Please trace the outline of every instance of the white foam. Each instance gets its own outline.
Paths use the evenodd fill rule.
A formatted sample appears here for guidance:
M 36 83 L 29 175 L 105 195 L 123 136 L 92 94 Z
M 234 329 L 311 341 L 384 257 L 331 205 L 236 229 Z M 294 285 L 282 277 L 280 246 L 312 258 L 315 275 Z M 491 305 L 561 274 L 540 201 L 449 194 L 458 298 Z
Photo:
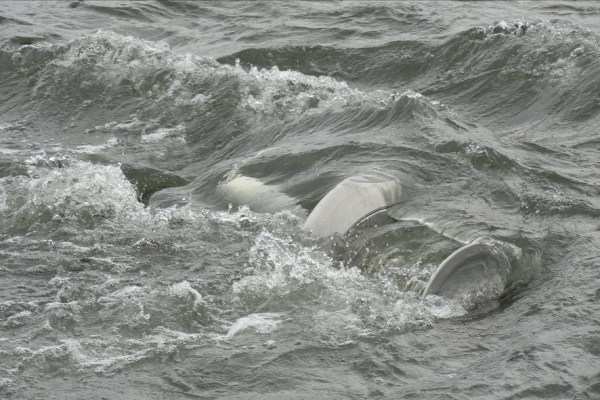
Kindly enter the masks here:
M 288 312 L 290 317 L 305 321 L 314 321 L 310 323 L 313 333 L 327 336 L 331 330 L 345 340 L 349 337 L 368 334 L 378 329 L 393 330 L 431 326 L 436 319 L 460 315 L 467 312 L 459 302 L 441 298 L 435 301 L 429 299 L 421 300 L 417 293 L 400 291 L 393 275 L 366 275 L 356 267 L 339 265 L 316 247 L 303 247 L 289 237 L 282 237 L 264 230 L 255 238 L 255 244 L 250 251 L 249 260 L 254 273 L 232 284 L 232 292 L 245 307 L 255 307 L 261 304 L 266 305 L 268 312 Z
M 255 314 L 251 314 L 245 317 L 240 318 L 233 323 L 226 335 L 217 337 L 216 340 L 229 340 L 240 332 L 253 328 L 256 333 L 264 334 L 273 332 L 277 330 L 282 321 L 278 318 L 281 318 L 281 314 L 275 313 L 259 313 Z
M 0 378 L 0 388 L 4 388 L 10 386 L 13 382 L 13 380 L 8 378 Z
M 6 320 L 3 325 L 6 327 L 12 328 L 25 324 L 25 320 L 31 316 L 33 312 L 26 310 L 25 310 L 10 316 Z
M 185 124 L 180 124 L 173 128 L 163 128 L 159 129 L 152 133 L 148 134 L 142 135 L 140 139 L 141 143 L 147 143 L 158 142 L 163 140 L 167 138 L 173 138 L 178 141 L 185 143 L 185 139 L 183 135 L 186 129 Z
M 19 154 L 23 152 L 24 151 L 16 149 L 0 148 L 0 154 L 11 155 L 15 154 Z
M 34 89 L 34 93 L 50 85 L 62 76 L 66 77 L 76 73 L 86 72 L 91 63 L 97 67 L 89 79 L 108 88 L 117 86 L 126 78 L 133 87 L 139 87 L 149 99 L 154 99 L 153 107 L 162 112 L 164 107 L 191 107 L 190 112 L 204 108 L 212 97 L 213 86 L 232 78 L 238 81 L 238 108 L 262 115 L 291 118 L 308 113 L 338 110 L 349 107 L 371 108 L 375 110 L 388 109 L 402 99 L 412 99 L 417 111 L 420 106 L 434 114 L 430 101 L 423 96 L 410 90 L 399 93 L 380 90 L 369 92 L 350 87 L 346 82 L 325 76 L 315 77 L 291 70 L 280 71 L 276 65 L 268 69 L 247 69 L 217 63 L 213 58 L 187 53 L 182 54 L 171 51 L 166 43 L 148 41 L 107 31 L 100 31 L 94 34 L 77 39 L 65 45 L 65 51 L 43 69 L 38 84 Z M 115 132 L 150 131 L 150 127 L 134 118 L 128 122 L 115 122 L 96 127 L 96 129 Z M 147 78 L 158 70 L 164 70 L 170 72 L 151 88 L 146 88 Z M 145 135 L 144 141 L 148 142 L 161 140 L 165 133 L 155 132 Z M 200 83 L 206 92 L 197 92 L 192 88 L 197 88 Z
M 51 363 L 55 366 L 58 361 L 62 363 L 63 368 L 74 368 L 78 370 L 91 368 L 100 373 L 109 373 L 141 360 L 156 356 L 167 356 L 178 352 L 178 346 L 195 346 L 203 336 L 199 334 L 188 334 L 167 329 L 163 327 L 156 327 L 150 335 L 145 335 L 139 339 L 124 340 L 119 337 L 111 336 L 102 338 L 92 337 L 77 339 L 72 338 L 63 340 L 61 344 L 52 346 L 43 346 L 36 350 L 21 347 L 14 350 L 15 354 L 21 357 L 24 363 L 33 362 L 40 363 Z
M 204 299 L 203 301 L 201 294 L 197 290 L 192 287 L 188 281 L 184 281 L 173 285 L 169 288 L 169 295 L 176 297 L 187 297 L 191 294 L 194 299 L 194 305 L 196 306 L 205 304 Z
M 0 193 L 0 203 L 5 212 L 11 211 L 19 217 L 11 219 L 17 223 L 40 223 L 40 216 L 46 214 L 53 215 L 53 220 L 76 220 L 84 215 L 101 215 L 105 218 L 131 216 L 144 208 L 137 200 L 137 195 L 131 183 L 127 180 L 118 166 L 108 165 L 99 165 L 73 160 L 49 158 L 40 156 L 28 159 L 26 163 L 30 168 L 30 177 L 23 176 L 0 178 L 2 189 Z
M 78 153 L 95 154 L 103 151 L 109 148 L 115 147 L 119 143 L 117 138 L 112 137 L 114 138 L 110 138 L 103 143 L 98 145 L 80 145 L 76 147 L 77 148 L 71 151 Z

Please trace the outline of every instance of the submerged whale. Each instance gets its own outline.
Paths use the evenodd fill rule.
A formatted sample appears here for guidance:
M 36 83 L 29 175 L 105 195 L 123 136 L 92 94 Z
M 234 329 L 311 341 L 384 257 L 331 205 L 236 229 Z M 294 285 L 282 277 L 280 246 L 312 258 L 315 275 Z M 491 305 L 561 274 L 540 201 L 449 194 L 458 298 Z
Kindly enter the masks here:
M 503 287 L 511 266 L 521 255 L 518 247 L 491 237 L 485 234 L 485 228 L 480 226 L 460 227 L 451 221 L 433 218 L 425 218 L 409 212 L 399 204 L 408 199 L 414 185 L 411 179 L 399 174 L 387 173 L 372 174 L 347 178 L 334 187 L 317 205 L 307 218 L 303 228 L 323 237 L 336 233 L 345 234 L 353 227 L 375 214 L 385 210 L 388 216 L 395 220 L 406 219 L 416 220 L 433 230 L 464 245 L 455 251 L 442 262 L 430 278 L 422 293 L 422 297 L 432 294 L 445 296 L 450 298 L 463 295 L 473 287 L 494 281 L 497 287 Z
M 382 213 L 386 214 L 390 221 L 397 220 L 409 220 L 416 221 L 434 231 L 464 245 L 445 258 L 431 276 L 422 293 L 422 297 L 430 295 L 439 295 L 451 298 L 464 295 L 467 291 L 493 282 L 495 288 L 503 288 L 511 267 L 521 256 L 521 251 L 518 247 L 489 236 L 486 227 L 482 225 L 461 226 L 460 223 L 436 216 L 425 216 L 406 208 L 402 203 L 408 200 L 414 192 L 416 185 L 409 176 L 396 172 L 384 172 L 380 171 L 344 179 L 322 198 L 306 219 L 303 229 L 322 237 L 327 237 L 333 234 L 344 235 L 354 227 Z M 215 194 L 234 205 L 246 205 L 255 212 L 273 212 L 288 210 L 302 217 L 306 215 L 305 210 L 298 205 L 294 199 L 279 191 L 276 186 L 267 185 L 256 179 L 233 173 L 217 187 Z
M 275 212 L 287 210 L 301 217 L 306 217 L 306 212 L 302 207 L 298 205 L 294 199 L 278 190 L 278 186 L 267 185 L 257 179 L 237 174 L 233 174 L 216 188 L 215 193 L 220 198 L 228 202 L 232 206 L 240 206 L 245 205 L 255 212 Z

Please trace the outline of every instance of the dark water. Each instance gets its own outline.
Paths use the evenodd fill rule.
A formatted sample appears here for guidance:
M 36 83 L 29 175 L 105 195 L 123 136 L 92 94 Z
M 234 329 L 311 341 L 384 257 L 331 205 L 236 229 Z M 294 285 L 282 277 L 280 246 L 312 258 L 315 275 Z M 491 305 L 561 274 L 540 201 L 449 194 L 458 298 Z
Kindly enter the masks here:
M 600 4 L 595 2 L 294 2 L 88 1 L 0 2 L 0 399 L 327 398 L 511 399 L 524 398 L 591 399 L 600 397 L 600 35 Z M 416 181 L 402 221 L 339 237 L 319 238 L 300 229 L 308 214 L 328 191 L 345 178 L 380 171 L 396 171 Z M 518 249 L 519 261 L 501 280 L 487 282 L 468 297 L 418 296 L 437 265 L 462 244 L 440 228 L 451 225 L 455 233 L 484 232 Z

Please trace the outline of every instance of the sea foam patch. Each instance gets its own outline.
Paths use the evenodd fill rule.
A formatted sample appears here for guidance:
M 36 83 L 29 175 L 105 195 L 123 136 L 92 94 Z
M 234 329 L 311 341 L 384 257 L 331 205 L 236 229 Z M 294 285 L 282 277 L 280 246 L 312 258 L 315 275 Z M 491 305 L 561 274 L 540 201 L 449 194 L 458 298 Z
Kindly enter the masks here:
M 291 318 L 305 321 L 313 327 L 312 332 L 323 335 L 332 330 L 345 337 L 369 334 L 381 330 L 403 330 L 430 326 L 437 319 L 461 315 L 467 312 L 458 300 L 441 298 L 421 300 L 417 293 L 400 291 L 392 276 L 366 274 L 356 267 L 336 262 L 316 247 L 305 247 L 287 237 L 282 237 L 263 230 L 256 238 L 249 257 L 252 273 L 233 284 L 232 291 L 242 307 L 259 307 L 266 312 L 285 313 Z

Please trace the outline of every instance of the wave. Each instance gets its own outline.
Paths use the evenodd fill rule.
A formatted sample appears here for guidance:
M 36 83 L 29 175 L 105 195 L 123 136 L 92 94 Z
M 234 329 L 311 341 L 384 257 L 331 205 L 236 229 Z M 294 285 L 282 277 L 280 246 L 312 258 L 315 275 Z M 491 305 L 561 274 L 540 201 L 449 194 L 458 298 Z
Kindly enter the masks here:
M 600 108 L 593 100 L 597 95 L 599 69 L 594 60 L 598 54 L 600 40 L 594 33 L 568 21 L 557 20 L 529 22 L 517 20 L 513 22 L 499 21 L 487 27 L 477 27 L 455 35 L 438 45 L 414 41 L 398 41 L 375 47 L 342 49 L 323 46 L 302 46 L 247 49 L 217 60 L 224 63 L 231 63 L 238 57 L 242 64 L 250 64 L 258 68 L 276 64 L 281 68 L 294 69 L 308 75 L 326 75 L 358 84 L 404 88 L 419 84 L 415 89 L 427 96 L 434 96 L 452 104 L 469 104 L 469 114 L 475 120 L 488 119 L 506 124 L 515 124 L 557 113 L 563 120 L 582 121 L 596 116 Z
M 262 147 L 280 139 L 282 126 L 290 135 L 299 129 L 310 131 L 326 125 L 333 132 L 353 131 L 408 122 L 427 125 L 433 121 L 456 126 L 449 118 L 453 112 L 446 106 L 411 90 L 393 91 L 380 90 L 363 91 L 337 79 L 324 76 L 316 77 L 292 70 L 282 71 L 275 65 L 262 69 L 222 64 L 209 57 L 174 52 L 164 43 L 147 41 L 106 31 L 100 31 L 59 46 L 22 46 L 16 53 L 2 52 L 0 62 L 5 71 L 2 85 L 12 93 L 2 108 L 12 114 L 27 112 L 36 115 L 28 122 L 34 130 L 56 131 L 63 144 L 72 142 L 84 134 L 92 141 L 84 146 L 102 146 L 116 160 L 120 145 L 141 146 L 156 157 L 157 150 L 149 150 L 154 144 L 175 136 L 163 130 L 181 127 L 179 139 L 171 141 L 170 150 L 186 158 L 186 151 L 215 156 L 216 152 L 240 151 L 251 140 L 260 140 L 257 146 Z M 273 130 L 264 129 L 260 137 L 246 133 L 271 126 Z M 119 146 L 107 146 L 107 140 L 119 140 Z M 93 147 L 80 147 L 76 152 L 93 151 Z M 239 144 L 233 141 L 241 137 Z

